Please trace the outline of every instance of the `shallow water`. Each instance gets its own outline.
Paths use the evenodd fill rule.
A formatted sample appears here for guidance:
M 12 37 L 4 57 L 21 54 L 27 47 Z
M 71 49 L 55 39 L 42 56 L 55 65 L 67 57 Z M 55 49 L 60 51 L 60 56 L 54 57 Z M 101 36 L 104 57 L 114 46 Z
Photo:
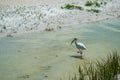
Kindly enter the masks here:
M 86 60 L 94 60 L 99 58 L 100 57 L 105 57 L 111 51 L 114 49 L 118 50 L 119 53 L 120 51 L 120 24 L 120 18 L 116 18 L 116 19 L 107 20 L 98 22 L 88 23 L 71 26 L 60 29 L 50 32 L 38 32 L 19 35 L 12 38 L 4 37 L 5 38 L 0 38 L 0 80 L 22 80 L 26 79 L 31 80 L 60 80 L 60 78 L 64 80 L 68 79 L 70 75 L 72 75 L 77 72 L 76 71 L 78 66 L 82 62 Z M 80 59 L 78 55 L 77 53 L 76 55 L 77 50 L 74 44 L 72 45 L 70 44 L 73 38 L 76 38 L 74 37 L 78 38 L 78 42 L 82 42 L 86 45 L 87 49 L 88 50 L 84 51 L 83 58 L 85 59 Z

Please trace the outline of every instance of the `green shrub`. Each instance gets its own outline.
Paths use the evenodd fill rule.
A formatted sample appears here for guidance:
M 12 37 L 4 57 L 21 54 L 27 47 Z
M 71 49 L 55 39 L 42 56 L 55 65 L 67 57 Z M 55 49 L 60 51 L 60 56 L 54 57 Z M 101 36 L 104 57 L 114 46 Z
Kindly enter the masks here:
M 63 7 L 62 5 L 61 9 L 77 9 L 82 10 L 84 9 L 80 6 L 76 6 L 71 4 L 68 4 Z
M 93 9 L 87 9 L 88 12 L 92 12 L 99 13 L 100 11 L 101 10 Z
M 100 7 L 100 4 L 97 2 L 95 2 L 95 6 L 98 7 Z
M 104 2 L 104 5 L 108 4 L 106 3 L 108 2 Z
M 74 5 L 68 4 L 66 5 L 64 6 L 66 7 L 62 7 L 68 9 L 73 9 L 74 7 Z
M 101 7 L 99 6 L 103 3 L 101 1 L 101 4 L 95 1 L 94 2 L 90 1 L 87 1 L 85 4 L 85 6 L 93 6 L 93 5 L 97 7 Z
M 91 1 L 87 1 L 85 5 L 86 6 L 91 6 L 95 4 Z
M 76 9 L 82 10 L 84 9 L 80 6 L 75 6 Z

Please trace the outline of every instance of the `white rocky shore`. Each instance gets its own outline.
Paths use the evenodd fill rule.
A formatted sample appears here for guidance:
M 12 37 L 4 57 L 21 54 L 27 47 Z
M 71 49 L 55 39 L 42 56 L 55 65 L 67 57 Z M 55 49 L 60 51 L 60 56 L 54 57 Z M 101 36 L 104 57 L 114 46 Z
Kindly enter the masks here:
M 68 3 L 49 4 L 40 4 L 34 5 L 32 4 L 14 5 L 0 5 L 0 36 L 12 35 L 21 33 L 37 31 L 43 31 L 48 28 L 57 29 L 67 26 L 72 25 L 78 24 L 86 22 L 98 21 L 100 20 L 107 19 L 111 18 L 120 17 L 120 0 L 104 0 L 108 3 L 105 5 L 101 5 L 101 7 L 97 7 L 93 6 L 91 7 L 87 7 L 85 6 L 86 0 L 80 0 L 82 1 L 72 3 L 66 2 Z M 84 10 L 80 10 L 74 9 L 70 10 L 66 9 L 61 9 L 61 5 L 62 6 L 69 3 L 70 4 L 78 5 L 76 6 L 81 6 L 85 9 Z M 92 12 L 88 12 L 87 9 L 97 9 L 101 11 L 98 13 Z M 99 0 L 98 2 L 105 1 L 103 0 Z

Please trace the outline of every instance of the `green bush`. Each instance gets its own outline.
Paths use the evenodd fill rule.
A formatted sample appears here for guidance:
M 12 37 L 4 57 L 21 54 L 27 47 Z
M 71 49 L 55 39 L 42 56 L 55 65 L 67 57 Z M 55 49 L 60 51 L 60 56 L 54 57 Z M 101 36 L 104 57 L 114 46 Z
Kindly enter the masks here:
M 97 2 L 95 2 L 95 6 L 98 7 L 100 7 L 100 4 Z
M 108 2 L 104 2 L 104 5 L 108 4 L 106 3 Z
M 91 1 L 87 1 L 85 5 L 86 6 L 91 6 L 95 4 Z
M 63 7 L 62 5 L 61 9 L 77 9 L 82 10 L 84 9 L 80 6 L 76 6 L 71 4 L 68 4 Z
M 64 8 L 69 9 L 73 9 L 74 7 L 74 5 L 68 4 L 67 5 L 66 4 Z
M 84 9 L 80 6 L 75 6 L 75 9 L 83 10 Z
M 103 3 L 101 1 L 101 4 L 95 1 L 94 2 L 90 1 L 87 1 L 85 4 L 85 6 L 93 6 L 93 5 L 97 7 L 101 7 L 99 6 Z
M 99 13 L 100 11 L 101 10 L 93 9 L 87 9 L 88 12 L 92 12 Z

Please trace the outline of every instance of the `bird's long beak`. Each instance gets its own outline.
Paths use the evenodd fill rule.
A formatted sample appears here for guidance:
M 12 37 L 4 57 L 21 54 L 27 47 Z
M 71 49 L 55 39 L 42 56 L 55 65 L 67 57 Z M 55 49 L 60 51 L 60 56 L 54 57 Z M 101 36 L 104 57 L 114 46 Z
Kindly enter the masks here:
M 74 39 L 71 43 L 71 46 L 72 44 L 75 40 Z

